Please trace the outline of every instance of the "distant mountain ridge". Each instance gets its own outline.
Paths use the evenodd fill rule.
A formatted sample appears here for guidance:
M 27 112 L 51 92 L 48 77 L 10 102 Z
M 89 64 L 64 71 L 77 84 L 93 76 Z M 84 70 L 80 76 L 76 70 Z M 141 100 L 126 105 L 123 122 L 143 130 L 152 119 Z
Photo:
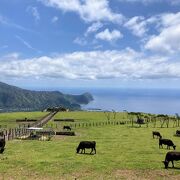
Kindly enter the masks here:
M 80 95 L 76 95 L 64 94 L 58 91 L 35 91 L 27 90 L 14 86 L 13 86 L 0 82 L 0 109 L 3 110 L 12 110 L 16 111 L 23 110 L 40 110 L 44 109 L 48 107 L 61 106 L 68 108 L 72 110 L 77 110 L 81 109 L 81 105 L 83 104 L 87 104 L 94 99 L 90 93 L 85 93 Z

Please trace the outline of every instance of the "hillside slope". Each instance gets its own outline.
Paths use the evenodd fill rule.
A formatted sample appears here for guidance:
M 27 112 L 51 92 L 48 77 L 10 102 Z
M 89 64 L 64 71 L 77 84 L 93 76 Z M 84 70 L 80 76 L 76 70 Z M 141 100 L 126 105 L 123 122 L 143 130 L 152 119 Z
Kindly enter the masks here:
M 64 94 L 58 91 L 32 91 L 23 89 L 13 86 L 0 82 L 0 109 L 7 110 L 40 110 L 48 107 L 57 106 L 63 106 L 70 109 L 76 109 L 76 110 L 81 108 L 80 104 L 88 104 L 93 98 L 91 94 L 87 93 L 85 93 L 81 95 L 70 95 Z

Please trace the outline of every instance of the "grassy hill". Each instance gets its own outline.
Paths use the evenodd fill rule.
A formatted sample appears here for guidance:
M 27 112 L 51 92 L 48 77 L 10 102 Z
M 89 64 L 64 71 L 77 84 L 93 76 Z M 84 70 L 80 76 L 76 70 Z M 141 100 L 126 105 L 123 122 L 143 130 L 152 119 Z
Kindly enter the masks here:
M 0 177 L 3 179 L 60 179 L 64 180 L 75 179 L 85 180 L 100 179 L 136 179 L 140 180 L 149 179 L 157 180 L 164 179 L 180 179 L 180 173 L 178 168 L 180 168 L 180 161 L 175 162 L 176 169 L 169 168 L 168 170 L 164 169 L 163 161 L 168 150 L 164 147 L 164 149 L 159 149 L 158 144 L 158 139 L 152 139 L 152 131 L 156 130 L 161 132 L 164 138 L 172 139 L 177 146 L 177 151 L 180 151 L 180 144 L 179 137 L 172 136 L 178 128 L 169 127 L 171 128 L 154 128 L 150 125 L 147 129 L 146 125 L 140 128 L 137 125 L 131 128 L 131 124 L 121 125 L 111 125 L 98 126 L 78 127 L 72 129 L 76 132 L 76 136 L 70 137 L 67 136 L 55 137 L 50 141 L 22 140 L 18 140 L 8 141 L 6 147 L 5 153 L 0 155 Z M 59 112 L 55 118 L 74 118 L 76 123 L 85 122 L 94 122 L 107 121 L 105 115 L 101 112 Z M 81 154 L 76 154 L 76 148 L 81 140 L 95 140 L 97 144 L 97 155 Z M 127 121 L 125 113 L 118 113 L 116 119 L 116 120 Z M 7 113 L 7 117 L 12 115 Z M 18 113 L 16 118 L 20 118 Z M 62 128 L 62 122 L 59 128 Z M 90 149 L 85 152 L 89 153 Z
M 57 106 L 63 106 L 70 109 L 76 109 L 76 110 L 81 108 L 80 104 L 87 104 L 93 99 L 90 93 L 85 93 L 81 95 L 67 95 L 62 93 L 58 91 L 32 91 L 23 89 L 13 86 L 0 82 L 0 109 L 7 110 L 21 111 L 24 110 L 40 110 L 48 107 Z

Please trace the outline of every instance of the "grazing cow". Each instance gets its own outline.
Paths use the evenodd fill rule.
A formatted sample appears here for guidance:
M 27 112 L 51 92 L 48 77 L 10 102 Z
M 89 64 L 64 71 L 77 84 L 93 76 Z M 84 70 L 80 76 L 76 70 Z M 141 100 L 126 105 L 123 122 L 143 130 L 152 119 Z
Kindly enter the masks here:
M 174 167 L 174 162 L 172 161 L 176 161 L 180 160 L 180 152 L 170 151 L 171 152 L 167 152 L 165 159 L 165 161 L 161 161 L 164 163 L 166 169 L 167 167 L 168 169 L 168 165 L 171 160 L 172 164 L 172 167 Z
M 144 121 L 144 119 L 140 118 L 138 118 L 136 122 L 136 123 L 142 125 L 140 124 L 145 124 Z
M 85 152 L 86 147 L 88 149 L 92 148 L 91 149 L 90 155 L 91 153 L 92 155 L 93 149 L 96 155 L 96 142 L 94 141 L 81 141 L 78 146 L 76 150 L 77 150 L 77 152 L 78 154 L 81 148 L 81 154 L 84 150 L 84 154 Z
M 66 130 L 64 129 L 69 130 L 71 131 L 71 127 L 69 126 L 63 126 L 63 130 Z
M 177 130 L 176 133 L 177 136 L 180 136 L 180 130 Z
M 170 148 L 171 145 L 175 151 L 175 149 L 176 147 L 172 141 L 173 140 L 165 139 L 159 139 L 159 148 L 162 147 L 163 149 L 163 144 L 166 145 L 167 145 L 167 149 L 171 149 Z
M 4 148 L 6 143 L 4 138 L 0 138 L 0 153 L 3 153 L 5 149 L 6 148 Z
M 152 131 L 153 139 L 155 135 L 156 136 L 158 137 L 156 138 L 160 137 L 158 138 L 162 138 L 161 134 L 157 131 Z

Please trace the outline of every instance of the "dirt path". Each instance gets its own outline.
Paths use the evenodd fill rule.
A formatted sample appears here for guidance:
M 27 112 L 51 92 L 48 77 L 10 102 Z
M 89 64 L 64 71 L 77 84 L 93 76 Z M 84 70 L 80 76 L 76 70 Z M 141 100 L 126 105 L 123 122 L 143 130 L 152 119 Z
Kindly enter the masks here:
M 56 114 L 59 112 L 57 111 L 53 112 L 51 112 L 36 122 L 31 126 L 36 127 L 41 127 L 45 125 L 47 122 L 48 124 L 48 120 L 49 122 L 55 115 Z

